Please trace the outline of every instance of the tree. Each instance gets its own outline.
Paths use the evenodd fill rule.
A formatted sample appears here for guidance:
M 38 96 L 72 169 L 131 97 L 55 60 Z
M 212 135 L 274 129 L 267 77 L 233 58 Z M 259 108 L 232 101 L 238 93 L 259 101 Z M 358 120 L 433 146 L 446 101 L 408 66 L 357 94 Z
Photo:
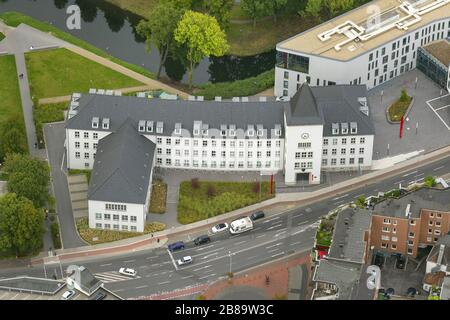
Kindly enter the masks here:
M 44 233 L 44 215 L 41 209 L 36 209 L 31 201 L 23 197 L 18 196 L 13 193 L 9 193 L 0 198 L 0 247 L 2 250 L 15 252 L 16 256 L 21 256 L 26 254 L 35 252 L 42 247 L 42 237 Z
M 253 23 L 254 27 L 256 27 L 256 21 L 257 19 L 268 15 L 272 13 L 273 7 L 272 0 L 242 0 L 241 3 L 241 7 L 243 11 L 253 18 Z
M 435 178 L 431 176 L 427 176 L 424 180 L 424 182 L 425 186 L 430 187 L 435 187 L 437 183 L 436 182 Z
M 304 11 L 306 14 L 311 16 L 315 18 L 318 18 L 319 14 L 322 9 L 322 0 L 308 0 L 308 2 Z
M 272 0 L 272 7 L 271 9 L 273 17 L 275 22 L 277 21 L 277 14 L 279 14 L 282 9 L 285 8 L 286 4 L 287 4 L 287 0 Z
M 25 155 L 15 154 L 11 154 L 6 157 L 4 168 L 4 171 L 8 173 L 9 177 L 7 185 L 8 191 L 27 198 L 33 202 L 34 206 L 39 207 L 39 208 L 44 206 L 48 199 L 48 189 L 50 181 L 50 170 L 48 165 L 45 161 Z
M 227 29 L 229 25 L 230 13 L 234 3 L 234 0 L 204 0 L 204 5 L 205 9 L 209 15 L 214 16 L 222 29 Z M 279 0 L 282 1 L 288 1 L 286 0 Z
M 189 61 L 188 71 L 189 75 L 189 87 L 192 88 L 192 76 L 194 66 L 200 62 L 204 57 L 217 56 L 223 56 L 229 47 L 227 43 L 226 36 L 225 34 L 218 24 L 216 19 L 208 15 L 189 10 L 184 13 L 182 18 L 179 22 L 174 34 L 176 42 L 186 47 L 187 60 Z
M 28 152 L 27 138 L 25 132 L 25 128 L 23 119 L 21 114 L 14 114 L 6 119 L 0 127 L 0 160 L 4 159 L 7 154 L 13 153 L 17 153 L 24 154 Z
M 363 196 L 361 196 L 357 198 L 356 203 L 359 207 L 365 207 L 366 198 Z
M 149 20 L 141 20 L 136 29 L 137 33 L 146 39 L 147 51 L 151 52 L 151 45 L 155 46 L 159 52 L 160 60 L 158 70 L 156 77 L 159 78 L 161 73 L 162 67 L 166 60 L 170 50 L 174 47 L 175 43 L 173 35 L 179 21 L 184 11 L 182 7 L 176 7 L 173 1 L 169 1 L 165 2 L 162 2 L 153 9 L 149 17 Z
M 408 101 L 409 97 L 406 90 L 404 89 L 402 89 L 400 99 L 401 102 L 405 102 Z
M 354 5 L 354 0 L 329 0 L 325 1 L 327 7 L 331 15 L 334 16 L 336 13 L 345 11 L 353 7 Z

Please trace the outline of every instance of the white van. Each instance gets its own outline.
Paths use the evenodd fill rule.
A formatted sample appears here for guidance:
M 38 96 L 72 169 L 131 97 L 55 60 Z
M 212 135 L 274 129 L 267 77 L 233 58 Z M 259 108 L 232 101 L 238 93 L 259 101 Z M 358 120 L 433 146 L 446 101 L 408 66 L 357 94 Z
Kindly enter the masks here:
M 253 223 L 249 217 L 244 217 L 242 218 L 241 218 L 232 222 L 231 223 L 229 229 L 230 233 L 232 234 L 236 234 L 251 230 L 252 228 L 253 230 Z

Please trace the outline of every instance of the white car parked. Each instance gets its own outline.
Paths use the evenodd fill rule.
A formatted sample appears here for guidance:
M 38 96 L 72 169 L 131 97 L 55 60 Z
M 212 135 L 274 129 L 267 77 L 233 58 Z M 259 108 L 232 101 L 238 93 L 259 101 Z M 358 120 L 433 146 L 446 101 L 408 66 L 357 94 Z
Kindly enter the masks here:
M 213 234 L 221 232 L 227 230 L 229 226 L 227 223 L 220 223 L 218 224 L 211 229 L 213 230 L 211 230 Z
M 184 265 L 192 263 L 193 260 L 191 256 L 186 256 L 181 259 L 178 259 L 177 262 L 179 266 Z
M 65 292 L 64 293 L 62 296 L 62 300 L 68 300 L 72 298 L 75 294 L 76 292 L 73 290 L 69 290 Z
M 120 268 L 119 271 L 119 273 L 125 275 L 133 277 L 136 277 L 137 273 L 136 270 L 129 268 Z
M 288 96 L 278 96 L 280 97 L 276 97 L 276 101 L 283 101 L 285 102 L 290 101 L 290 97 Z

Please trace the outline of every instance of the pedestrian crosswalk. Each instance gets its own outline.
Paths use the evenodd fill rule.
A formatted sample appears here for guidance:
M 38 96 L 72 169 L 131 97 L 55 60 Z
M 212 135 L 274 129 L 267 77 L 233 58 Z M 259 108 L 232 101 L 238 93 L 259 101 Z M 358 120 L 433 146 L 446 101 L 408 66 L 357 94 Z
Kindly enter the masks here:
M 123 281 L 140 278 L 140 276 L 132 277 L 120 274 L 120 273 L 116 271 L 112 271 L 110 272 L 97 273 L 96 272 L 95 277 L 105 283 L 107 283 Z

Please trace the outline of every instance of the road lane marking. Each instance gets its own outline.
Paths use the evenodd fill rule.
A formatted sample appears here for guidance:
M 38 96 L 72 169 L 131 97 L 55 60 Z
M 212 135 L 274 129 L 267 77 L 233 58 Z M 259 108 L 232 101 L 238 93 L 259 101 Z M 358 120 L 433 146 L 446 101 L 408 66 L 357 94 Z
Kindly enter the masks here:
M 298 242 L 294 242 L 289 245 L 294 245 L 301 244 L 301 241 L 296 241 Z
M 144 286 L 139 286 L 135 288 L 137 289 L 147 288 L 149 286 L 147 285 L 142 285 Z
M 394 182 L 395 185 L 398 185 L 405 181 L 406 180 L 400 180 L 402 181 Z
M 264 248 L 269 249 L 283 244 L 282 243 L 282 242 L 280 242 L 273 245 L 267 246 Z
M 151 265 L 153 267 L 160 266 L 160 264 L 155 263 Z
M 214 252 L 214 253 L 207 255 L 201 258 L 201 260 L 202 260 L 206 259 L 210 257 L 218 254 L 218 252 Z
M 116 290 L 113 290 L 113 292 L 120 292 L 126 290 L 124 289 L 120 289 Z
M 425 175 L 425 173 L 419 173 L 421 174 L 417 174 L 416 177 L 419 177 Z
M 283 228 L 285 229 L 280 229 L 280 232 L 274 235 L 276 236 L 273 237 L 277 237 L 281 235 L 282 234 L 287 232 L 287 229 L 286 231 L 287 228 Z M 282 230 L 284 231 L 281 231 Z
M 445 168 L 445 166 L 441 166 L 439 167 L 438 167 L 434 169 L 433 170 L 433 171 L 437 171 L 441 169 Z
M 178 267 L 176 263 L 170 250 L 168 248 L 167 251 L 169 255 L 176 270 L 178 270 Z
M 301 213 L 299 214 L 293 215 L 293 218 L 297 218 L 298 217 L 303 216 L 303 213 Z
M 355 198 L 364 197 L 365 197 L 365 194 L 358 194 L 360 195 L 356 195 Z
M 273 255 L 271 255 L 271 258 L 281 255 L 285 254 L 284 253 L 284 251 Z
M 150 259 L 157 258 L 157 256 L 150 256 L 152 257 L 148 257 L 145 259 L 149 260 Z
M 279 248 L 275 248 L 270 250 L 266 251 L 269 253 L 271 253 L 279 250 Z
M 260 238 L 265 236 L 265 234 L 261 234 L 263 235 L 259 235 L 254 238 Z
M 242 241 L 240 241 L 233 244 L 235 245 L 239 245 L 244 243 L 248 241 L 246 240 Z
M 275 225 L 268 228 L 266 229 L 269 230 L 270 230 L 283 225 L 282 224 L 282 223 Z
M 180 279 L 186 279 L 191 278 L 195 275 L 191 275 L 183 277 Z
M 204 269 L 206 269 L 212 266 L 213 265 L 208 265 L 200 268 L 194 269 L 193 270 L 194 272 L 197 271 Z
M 418 172 L 418 170 L 415 170 L 415 171 L 402 175 L 402 177 L 406 177 L 410 175 L 414 174 Z
M 129 260 L 122 262 L 125 263 L 129 263 L 137 261 L 134 259 L 133 260 Z
M 259 257 L 257 256 L 250 256 L 252 257 L 247 257 L 247 260 L 251 260 Z
M 342 201 L 333 202 L 334 205 L 337 205 L 345 202 L 345 200 L 340 200 Z
M 160 285 L 171 283 L 170 282 L 170 281 L 165 281 L 163 282 L 157 284 Z
M 105 283 L 116 282 L 137 279 L 141 278 L 140 276 L 132 277 L 124 275 L 121 274 L 115 271 L 111 271 L 113 272 L 108 272 L 98 273 L 94 274 L 95 277 Z
M 103 264 L 99 266 L 102 267 L 113 265 L 111 264 L 113 263 L 107 263 L 109 264 Z
M 271 218 L 269 219 L 262 222 L 262 223 L 266 223 L 279 219 L 281 219 L 281 216 L 277 216 L 273 218 Z
M 196 251 L 201 251 L 209 248 L 214 247 L 214 244 L 210 244 L 212 245 L 201 247 L 196 249 Z
M 337 200 L 342 199 L 349 196 L 349 194 L 345 194 L 345 195 L 334 198 L 331 200 Z
M 209 274 L 211 275 L 207 275 L 203 277 L 197 278 L 200 280 L 210 277 L 216 276 L 216 274 Z

